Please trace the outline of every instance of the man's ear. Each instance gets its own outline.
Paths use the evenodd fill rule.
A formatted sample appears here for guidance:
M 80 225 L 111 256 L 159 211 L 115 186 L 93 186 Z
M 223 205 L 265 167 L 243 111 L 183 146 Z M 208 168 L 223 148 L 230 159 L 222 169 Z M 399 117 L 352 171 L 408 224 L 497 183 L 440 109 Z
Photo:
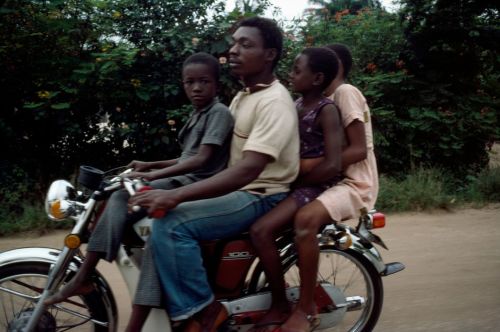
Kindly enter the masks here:
M 323 84 L 324 80 L 325 80 L 324 73 L 320 72 L 316 72 L 314 77 L 313 84 L 314 85 L 318 86 Z
M 266 51 L 265 60 L 270 62 L 272 63 L 277 56 L 278 56 L 276 48 L 267 48 Z

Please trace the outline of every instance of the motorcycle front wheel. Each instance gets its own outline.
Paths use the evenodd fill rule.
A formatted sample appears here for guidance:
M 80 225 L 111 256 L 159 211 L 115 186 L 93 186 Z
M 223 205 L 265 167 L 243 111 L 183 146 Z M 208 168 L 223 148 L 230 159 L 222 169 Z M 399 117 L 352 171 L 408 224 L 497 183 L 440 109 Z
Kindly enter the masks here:
M 9 265 L 0 269 L 0 330 L 11 332 L 23 331 L 38 299 L 43 291 L 47 281 L 50 264 L 41 262 L 29 262 Z M 37 331 L 55 332 L 59 331 L 112 332 L 112 320 L 109 316 L 109 311 L 98 291 L 94 290 L 90 294 L 82 296 L 74 296 L 63 302 L 49 307 L 42 315 L 37 327 Z
M 330 313 L 326 312 L 320 314 L 322 322 L 318 330 L 329 332 L 368 332 L 373 330 L 381 312 L 383 301 L 383 285 L 380 275 L 369 261 L 356 251 L 350 249 L 346 250 L 340 250 L 332 246 L 324 246 L 320 248 L 319 265 L 317 281 L 335 294 L 350 304 L 347 309 L 334 309 Z M 293 253 L 284 259 L 283 264 L 285 281 L 287 288 L 294 289 L 293 295 L 294 301 L 298 301 L 300 282 L 297 253 Z M 250 283 L 250 292 L 256 292 L 267 287 L 264 274 L 257 266 Z

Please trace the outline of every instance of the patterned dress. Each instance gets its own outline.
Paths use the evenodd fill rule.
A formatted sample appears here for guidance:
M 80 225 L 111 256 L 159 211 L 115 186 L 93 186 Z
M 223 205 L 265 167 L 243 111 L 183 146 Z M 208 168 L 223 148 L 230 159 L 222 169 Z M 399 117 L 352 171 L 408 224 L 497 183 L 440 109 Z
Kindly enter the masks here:
M 334 104 L 333 101 L 325 97 L 317 105 L 317 106 L 310 110 L 299 119 L 300 151 L 300 155 L 301 159 L 306 159 L 322 157 L 325 153 L 325 147 L 323 131 L 321 127 L 315 122 L 322 109 L 325 105 Z M 291 195 L 295 200 L 299 207 L 299 208 L 311 202 L 324 191 L 334 185 L 343 178 L 339 176 L 329 180 L 323 183 L 297 188 L 292 191 Z M 299 98 L 296 102 L 296 108 L 299 110 L 302 106 L 302 98 Z

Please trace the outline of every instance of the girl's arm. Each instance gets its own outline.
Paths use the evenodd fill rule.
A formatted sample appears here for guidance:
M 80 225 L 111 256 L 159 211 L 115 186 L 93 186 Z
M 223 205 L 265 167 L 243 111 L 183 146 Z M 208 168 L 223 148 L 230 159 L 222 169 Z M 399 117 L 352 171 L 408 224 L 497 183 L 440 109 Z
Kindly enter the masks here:
M 295 182 L 295 186 L 301 186 L 322 183 L 331 179 L 339 175 L 341 171 L 342 140 L 343 139 L 339 113 L 336 107 L 332 104 L 328 104 L 323 107 L 318 117 L 319 124 L 322 129 L 325 142 L 325 152 L 324 159 L 319 162 L 310 172 L 301 177 Z
M 359 120 L 356 119 L 349 124 L 345 129 L 345 132 L 348 143 L 347 147 L 342 151 L 342 170 L 344 170 L 350 165 L 363 160 L 367 158 L 367 149 L 365 131 L 365 124 Z

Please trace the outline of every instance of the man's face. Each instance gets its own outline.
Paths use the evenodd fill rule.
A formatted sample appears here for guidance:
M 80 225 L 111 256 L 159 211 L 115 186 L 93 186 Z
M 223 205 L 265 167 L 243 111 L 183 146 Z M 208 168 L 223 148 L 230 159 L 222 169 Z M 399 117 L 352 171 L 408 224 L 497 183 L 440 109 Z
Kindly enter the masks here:
M 233 74 L 242 78 L 249 77 L 260 74 L 265 69 L 266 63 L 269 59 L 270 49 L 266 49 L 264 46 L 264 41 L 258 28 L 242 26 L 237 29 L 232 36 L 233 44 L 229 51 L 229 65 Z

